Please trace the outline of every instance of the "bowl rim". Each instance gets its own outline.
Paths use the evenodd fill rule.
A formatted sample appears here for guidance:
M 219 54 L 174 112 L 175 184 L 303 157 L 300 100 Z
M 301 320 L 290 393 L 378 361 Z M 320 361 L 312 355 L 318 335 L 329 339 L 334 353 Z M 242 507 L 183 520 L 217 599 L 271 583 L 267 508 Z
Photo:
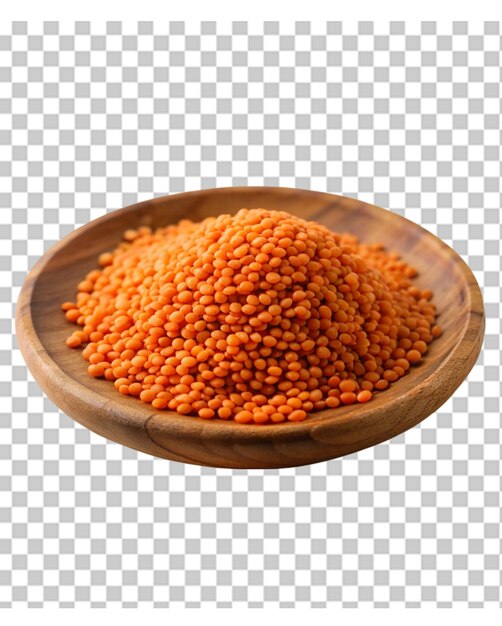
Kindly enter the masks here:
M 428 230 L 406 218 L 379 206 L 341 195 L 304 189 L 269 186 L 241 186 L 237 187 L 220 187 L 158 196 L 111 211 L 74 230 L 45 252 L 25 278 L 16 307 L 16 335 L 25 361 L 46 394 L 52 397 L 36 374 L 47 367 L 47 358 L 51 360 L 53 380 L 64 386 L 67 393 L 74 397 L 84 398 L 90 409 L 94 409 L 113 421 L 123 421 L 117 406 L 127 407 L 127 417 L 131 425 L 144 429 L 151 437 L 151 426 L 182 438 L 201 438 L 209 441 L 230 439 L 234 442 L 257 440 L 277 441 L 311 439 L 330 439 L 330 425 L 336 425 L 337 433 L 383 419 L 390 404 L 403 413 L 411 408 L 407 394 L 387 402 L 384 394 L 377 394 L 372 402 L 354 407 L 350 406 L 328 409 L 312 414 L 303 422 L 256 425 L 252 424 L 238 424 L 234 420 L 208 419 L 180 415 L 173 411 L 157 410 L 136 399 L 124 397 L 117 393 L 117 402 L 109 401 L 103 402 L 104 398 L 99 392 L 68 375 L 46 351 L 33 318 L 32 300 L 38 279 L 53 257 L 83 233 L 116 218 L 117 214 L 132 213 L 149 206 L 178 198 L 231 192 L 254 193 L 259 190 L 285 195 L 299 192 L 335 202 L 338 197 L 355 208 L 363 206 L 392 215 L 397 220 L 403 220 L 431 239 L 452 258 L 465 281 L 468 297 L 469 314 L 453 348 L 436 370 L 415 388 L 419 393 L 438 389 L 436 401 L 429 405 L 426 412 L 400 430 L 390 428 L 395 436 L 422 420 L 445 402 L 463 381 L 477 359 L 484 335 L 484 311 L 481 291 L 472 271 L 454 250 Z M 468 336 L 479 348 L 466 350 L 464 345 Z M 435 384 L 439 379 L 447 383 L 442 386 Z M 390 438 L 382 435 L 381 441 Z

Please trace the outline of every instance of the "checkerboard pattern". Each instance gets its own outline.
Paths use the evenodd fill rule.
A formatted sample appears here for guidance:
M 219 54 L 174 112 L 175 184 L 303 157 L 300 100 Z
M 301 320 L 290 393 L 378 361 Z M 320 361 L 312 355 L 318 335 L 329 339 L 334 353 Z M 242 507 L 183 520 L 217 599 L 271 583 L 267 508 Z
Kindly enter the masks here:
M 276 23 L 118 23 L 1 23 L 0 28 L 0 430 L 0 607 L 209 606 L 481 607 L 501 605 L 501 514 L 500 345 L 501 133 L 500 74 L 501 28 L 499 23 L 407 24 Z M 25 368 L 14 337 L 13 310 L 24 277 L 37 258 L 65 234 L 103 213 L 151 196 L 200 188 L 233 185 L 277 185 L 327 190 L 380 204 L 425 226 L 457 250 L 470 265 L 485 293 L 487 337 L 478 364 L 453 398 L 423 424 L 389 442 L 345 458 L 298 469 L 238 471 L 201 468 L 155 459 L 102 439 L 67 418 L 42 393 Z

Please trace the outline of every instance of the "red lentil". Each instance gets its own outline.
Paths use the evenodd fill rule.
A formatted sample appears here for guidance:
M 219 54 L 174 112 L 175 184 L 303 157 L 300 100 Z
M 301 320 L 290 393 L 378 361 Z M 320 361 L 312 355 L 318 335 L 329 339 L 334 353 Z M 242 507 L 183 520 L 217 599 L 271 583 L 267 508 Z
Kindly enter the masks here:
M 371 400 L 372 396 L 371 392 L 367 390 L 362 390 L 364 391 L 360 391 L 357 395 L 357 400 L 359 403 L 363 403 L 367 402 Z
M 68 321 L 83 327 L 70 335 L 65 343 L 72 348 L 82 347 L 90 375 L 112 381 L 121 394 L 134 396 L 154 407 L 207 419 L 233 419 L 238 422 L 260 424 L 304 420 L 309 412 L 356 403 L 364 403 L 409 372 L 411 365 L 422 361 L 432 340 L 441 335 L 430 290 L 420 290 L 412 283 L 417 271 L 379 244 L 363 245 L 350 235 L 339 235 L 314 222 L 307 222 L 283 212 L 243 209 L 233 216 L 221 215 L 196 224 L 187 220 L 153 231 L 147 227 L 125 231 L 123 242 L 113 251 L 99 256 L 100 269 L 91 272 L 78 283 L 76 300 L 60 305 Z

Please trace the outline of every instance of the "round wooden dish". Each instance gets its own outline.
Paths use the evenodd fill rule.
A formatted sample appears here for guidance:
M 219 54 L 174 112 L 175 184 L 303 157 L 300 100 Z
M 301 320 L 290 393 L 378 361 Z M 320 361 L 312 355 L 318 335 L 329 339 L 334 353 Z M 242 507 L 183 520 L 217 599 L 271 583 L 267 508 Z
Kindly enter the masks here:
M 384 209 L 352 199 L 325 193 L 282 188 L 243 187 L 206 190 L 153 199 L 108 214 L 80 228 L 66 237 L 42 257 L 26 279 L 19 298 L 16 315 L 18 341 L 31 372 L 50 399 L 75 420 L 104 437 L 149 454 L 186 463 L 229 468 L 273 468 L 303 465 L 331 459 L 363 449 L 389 439 L 417 424 L 443 404 L 467 376 L 479 354 L 484 332 L 484 312 L 480 290 L 470 269 L 452 249 L 421 227 Z M 116 247 L 124 230 L 145 225 L 156 227 L 187 218 L 198 221 L 209 215 L 235 212 L 243 207 L 283 210 L 301 217 L 321 222 L 333 230 L 352 232 L 365 242 L 380 241 L 390 250 L 398 252 L 421 273 L 416 284 L 433 290 L 444 334 L 433 342 L 425 360 L 384 392 L 378 394 L 367 404 L 325 410 L 308 417 L 304 422 L 267 425 L 245 425 L 217 419 L 209 420 L 154 409 L 136 399 L 120 395 L 109 381 L 91 378 L 86 372 L 87 364 L 80 351 L 67 348 L 64 341 L 74 326 L 65 320 L 59 304 L 74 298 L 76 285 L 89 270 L 96 268 L 98 254 Z

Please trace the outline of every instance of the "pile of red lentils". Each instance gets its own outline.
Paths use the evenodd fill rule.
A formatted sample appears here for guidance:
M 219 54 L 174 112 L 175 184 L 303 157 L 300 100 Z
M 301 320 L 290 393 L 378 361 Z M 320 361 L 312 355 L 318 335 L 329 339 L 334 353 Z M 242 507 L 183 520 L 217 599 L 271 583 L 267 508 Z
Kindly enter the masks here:
M 406 374 L 425 354 L 430 343 L 441 334 L 430 290 L 422 291 L 412 284 L 416 271 L 394 254 L 387 253 L 381 245 L 362 245 L 354 237 L 329 231 L 326 227 L 285 213 L 259 209 L 242 209 L 236 214 L 211 217 L 197 224 L 187 220 L 153 231 L 147 227 L 126 231 L 118 248 L 99 257 L 100 268 L 90 272 L 78 286 L 76 301 L 62 304 L 67 319 L 81 326 L 65 341 L 70 348 L 82 347 L 90 375 L 112 381 L 119 393 L 133 396 L 157 409 L 173 410 L 181 414 L 259 424 L 304 420 L 310 412 L 370 401 L 374 392 L 380 392 Z

